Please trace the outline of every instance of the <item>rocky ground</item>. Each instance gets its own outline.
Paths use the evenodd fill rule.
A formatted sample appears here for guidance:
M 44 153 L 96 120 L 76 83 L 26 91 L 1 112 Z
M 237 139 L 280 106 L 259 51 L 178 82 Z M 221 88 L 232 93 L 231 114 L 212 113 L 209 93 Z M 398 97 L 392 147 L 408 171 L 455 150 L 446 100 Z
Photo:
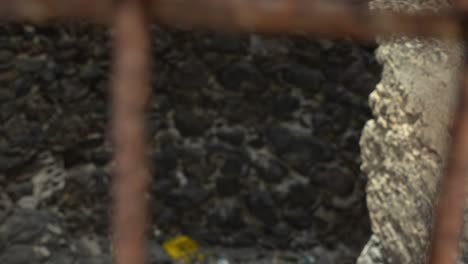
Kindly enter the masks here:
M 163 242 L 179 235 L 188 235 L 217 256 L 223 256 L 231 263 L 303 263 L 353 263 L 370 235 L 369 221 L 364 198 L 365 175 L 361 174 L 358 142 L 363 124 L 371 117 L 366 98 L 379 79 L 381 70 L 375 59 L 373 46 L 358 46 L 346 41 L 334 42 L 309 38 L 263 37 L 256 35 L 225 35 L 154 28 L 155 51 L 154 96 L 150 114 L 150 130 L 155 172 L 152 190 L 153 198 L 152 263 L 171 263 L 161 246 Z M 17 25 L 1 25 L 0 30 L 0 230 L 0 263 L 16 264 L 37 263 L 109 263 L 108 216 L 111 148 L 106 133 L 108 118 L 108 76 L 111 45 L 105 30 L 84 25 L 36 27 Z

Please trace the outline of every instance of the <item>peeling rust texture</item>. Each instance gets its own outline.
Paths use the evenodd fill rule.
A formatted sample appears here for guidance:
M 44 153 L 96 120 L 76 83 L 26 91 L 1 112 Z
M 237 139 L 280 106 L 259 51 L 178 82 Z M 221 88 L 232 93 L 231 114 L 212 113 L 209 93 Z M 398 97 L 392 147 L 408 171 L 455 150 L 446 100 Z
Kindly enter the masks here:
M 364 41 L 372 40 L 376 35 L 400 35 L 445 38 L 455 38 L 459 36 L 460 30 L 457 17 L 448 12 L 436 13 L 429 11 L 411 14 L 401 14 L 386 12 L 372 12 L 362 6 L 357 7 L 335 1 L 315 0 L 159 0 L 150 0 L 148 4 L 148 9 L 151 13 L 152 18 L 164 24 L 225 31 L 253 32 L 275 34 L 311 34 L 317 36 L 335 38 L 348 37 Z M 81 0 L 77 1 L 69 0 L 0 0 L 0 18 L 5 19 L 12 19 L 42 23 L 52 20 L 63 18 L 85 19 L 99 23 L 105 23 L 111 21 L 114 5 L 112 0 Z
M 114 23 L 115 35 L 114 65 L 112 98 L 113 104 L 112 134 L 114 142 L 115 170 L 113 185 L 114 210 L 113 227 L 113 240 L 117 264 L 140 264 L 147 263 L 147 240 L 146 236 L 149 224 L 148 195 L 148 189 L 151 175 L 148 157 L 148 148 L 145 121 L 147 106 L 151 96 L 150 73 L 151 65 L 149 29 L 148 19 L 145 13 L 147 9 L 142 1 L 119 1 L 115 9 Z

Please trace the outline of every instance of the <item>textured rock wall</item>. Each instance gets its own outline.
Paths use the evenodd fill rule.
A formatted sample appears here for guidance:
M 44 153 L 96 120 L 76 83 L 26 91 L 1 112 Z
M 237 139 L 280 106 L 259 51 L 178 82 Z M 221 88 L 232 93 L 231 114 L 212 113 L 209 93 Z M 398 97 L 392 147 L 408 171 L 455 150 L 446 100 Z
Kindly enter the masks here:
M 380 47 L 377 52 L 377 58 L 384 67 L 382 79 L 370 97 L 374 118 L 367 123 L 361 139 L 361 146 L 363 162 L 362 169 L 368 176 L 367 199 L 372 225 L 373 235 L 358 261 L 359 264 L 372 263 L 422 263 L 428 244 L 428 233 L 430 226 L 433 205 L 447 150 L 448 131 L 455 104 L 456 77 L 455 73 L 461 58 L 460 47 L 455 43 L 449 43 L 432 40 L 399 40 L 380 40 Z M 443 6 L 445 1 L 439 0 L 375 0 L 370 4 L 373 9 L 415 10 L 422 8 L 437 8 Z
M 259 247 L 274 250 L 308 251 L 321 263 L 354 263 L 370 234 L 369 222 L 364 193 L 365 177 L 361 174 L 358 142 L 362 128 L 371 115 L 366 99 L 380 78 L 381 69 L 373 54 L 374 46 L 358 46 L 346 41 L 334 42 L 312 38 L 263 37 L 256 35 L 230 35 L 180 31 L 154 27 L 155 54 L 154 95 L 148 119 L 155 171 L 152 189 L 152 239 L 160 244 L 180 234 L 185 234 L 208 246 L 250 248 L 257 256 Z M 111 46 L 106 30 L 85 25 L 37 27 L 5 24 L 0 26 L 0 227 L 3 219 L 21 208 L 44 210 L 57 216 L 64 228 L 74 236 L 107 236 L 109 185 L 112 168 L 111 151 L 106 132 L 108 120 L 107 85 Z M 5 251 L 0 247 L 0 264 Z M 332 252 L 330 258 L 323 252 Z

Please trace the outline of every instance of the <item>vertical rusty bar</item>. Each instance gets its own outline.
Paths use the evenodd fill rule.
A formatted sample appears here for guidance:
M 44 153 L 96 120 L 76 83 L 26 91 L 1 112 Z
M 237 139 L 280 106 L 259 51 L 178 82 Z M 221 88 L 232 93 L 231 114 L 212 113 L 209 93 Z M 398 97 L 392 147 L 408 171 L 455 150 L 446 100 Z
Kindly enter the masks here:
M 151 95 L 150 74 L 151 65 L 149 29 L 148 19 L 144 2 L 136 0 L 121 0 L 116 2 L 114 22 L 115 38 L 112 100 L 113 104 L 112 131 L 115 149 L 115 175 L 113 189 L 114 206 L 113 229 L 113 237 L 117 264 L 140 264 L 147 263 L 147 242 L 146 233 L 149 222 L 147 190 L 150 179 L 150 168 L 148 158 L 148 145 L 146 140 L 145 113 Z
M 465 57 L 465 62 L 461 73 L 463 77 L 459 94 L 459 106 L 455 117 L 453 126 L 451 147 L 445 175 L 442 179 L 441 191 L 438 202 L 431 246 L 429 264 L 453 264 L 457 262 L 459 256 L 460 244 L 463 234 L 465 202 L 467 198 L 468 182 L 468 58 Z M 464 42 L 468 44 L 466 37 Z

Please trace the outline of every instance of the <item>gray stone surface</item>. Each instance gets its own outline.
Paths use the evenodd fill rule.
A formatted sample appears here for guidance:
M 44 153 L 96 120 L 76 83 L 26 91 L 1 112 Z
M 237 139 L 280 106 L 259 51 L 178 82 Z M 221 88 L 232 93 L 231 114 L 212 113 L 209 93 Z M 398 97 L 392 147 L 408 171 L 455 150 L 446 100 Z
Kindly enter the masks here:
M 373 236 L 358 261 L 359 264 L 380 263 L 418 264 L 423 263 L 428 244 L 428 238 L 432 217 L 432 211 L 447 150 L 448 132 L 455 104 L 456 78 L 455 74 L 462 58 L 459 44 L 432 40 L 381 39 L 377 57 L 384 67 L 382 79 L 370 97 L 374 118 L 367 123 L 361 139 L 362 159 L 362 170 L 368 175 L 367 200 L 372 224 Z M 401 0 L 376 0 L 371 3 L 373 9 L 387 8 L 398 10 L 416 10 L 420 8 L 438 8 L 444 5 L 445 1 Z

